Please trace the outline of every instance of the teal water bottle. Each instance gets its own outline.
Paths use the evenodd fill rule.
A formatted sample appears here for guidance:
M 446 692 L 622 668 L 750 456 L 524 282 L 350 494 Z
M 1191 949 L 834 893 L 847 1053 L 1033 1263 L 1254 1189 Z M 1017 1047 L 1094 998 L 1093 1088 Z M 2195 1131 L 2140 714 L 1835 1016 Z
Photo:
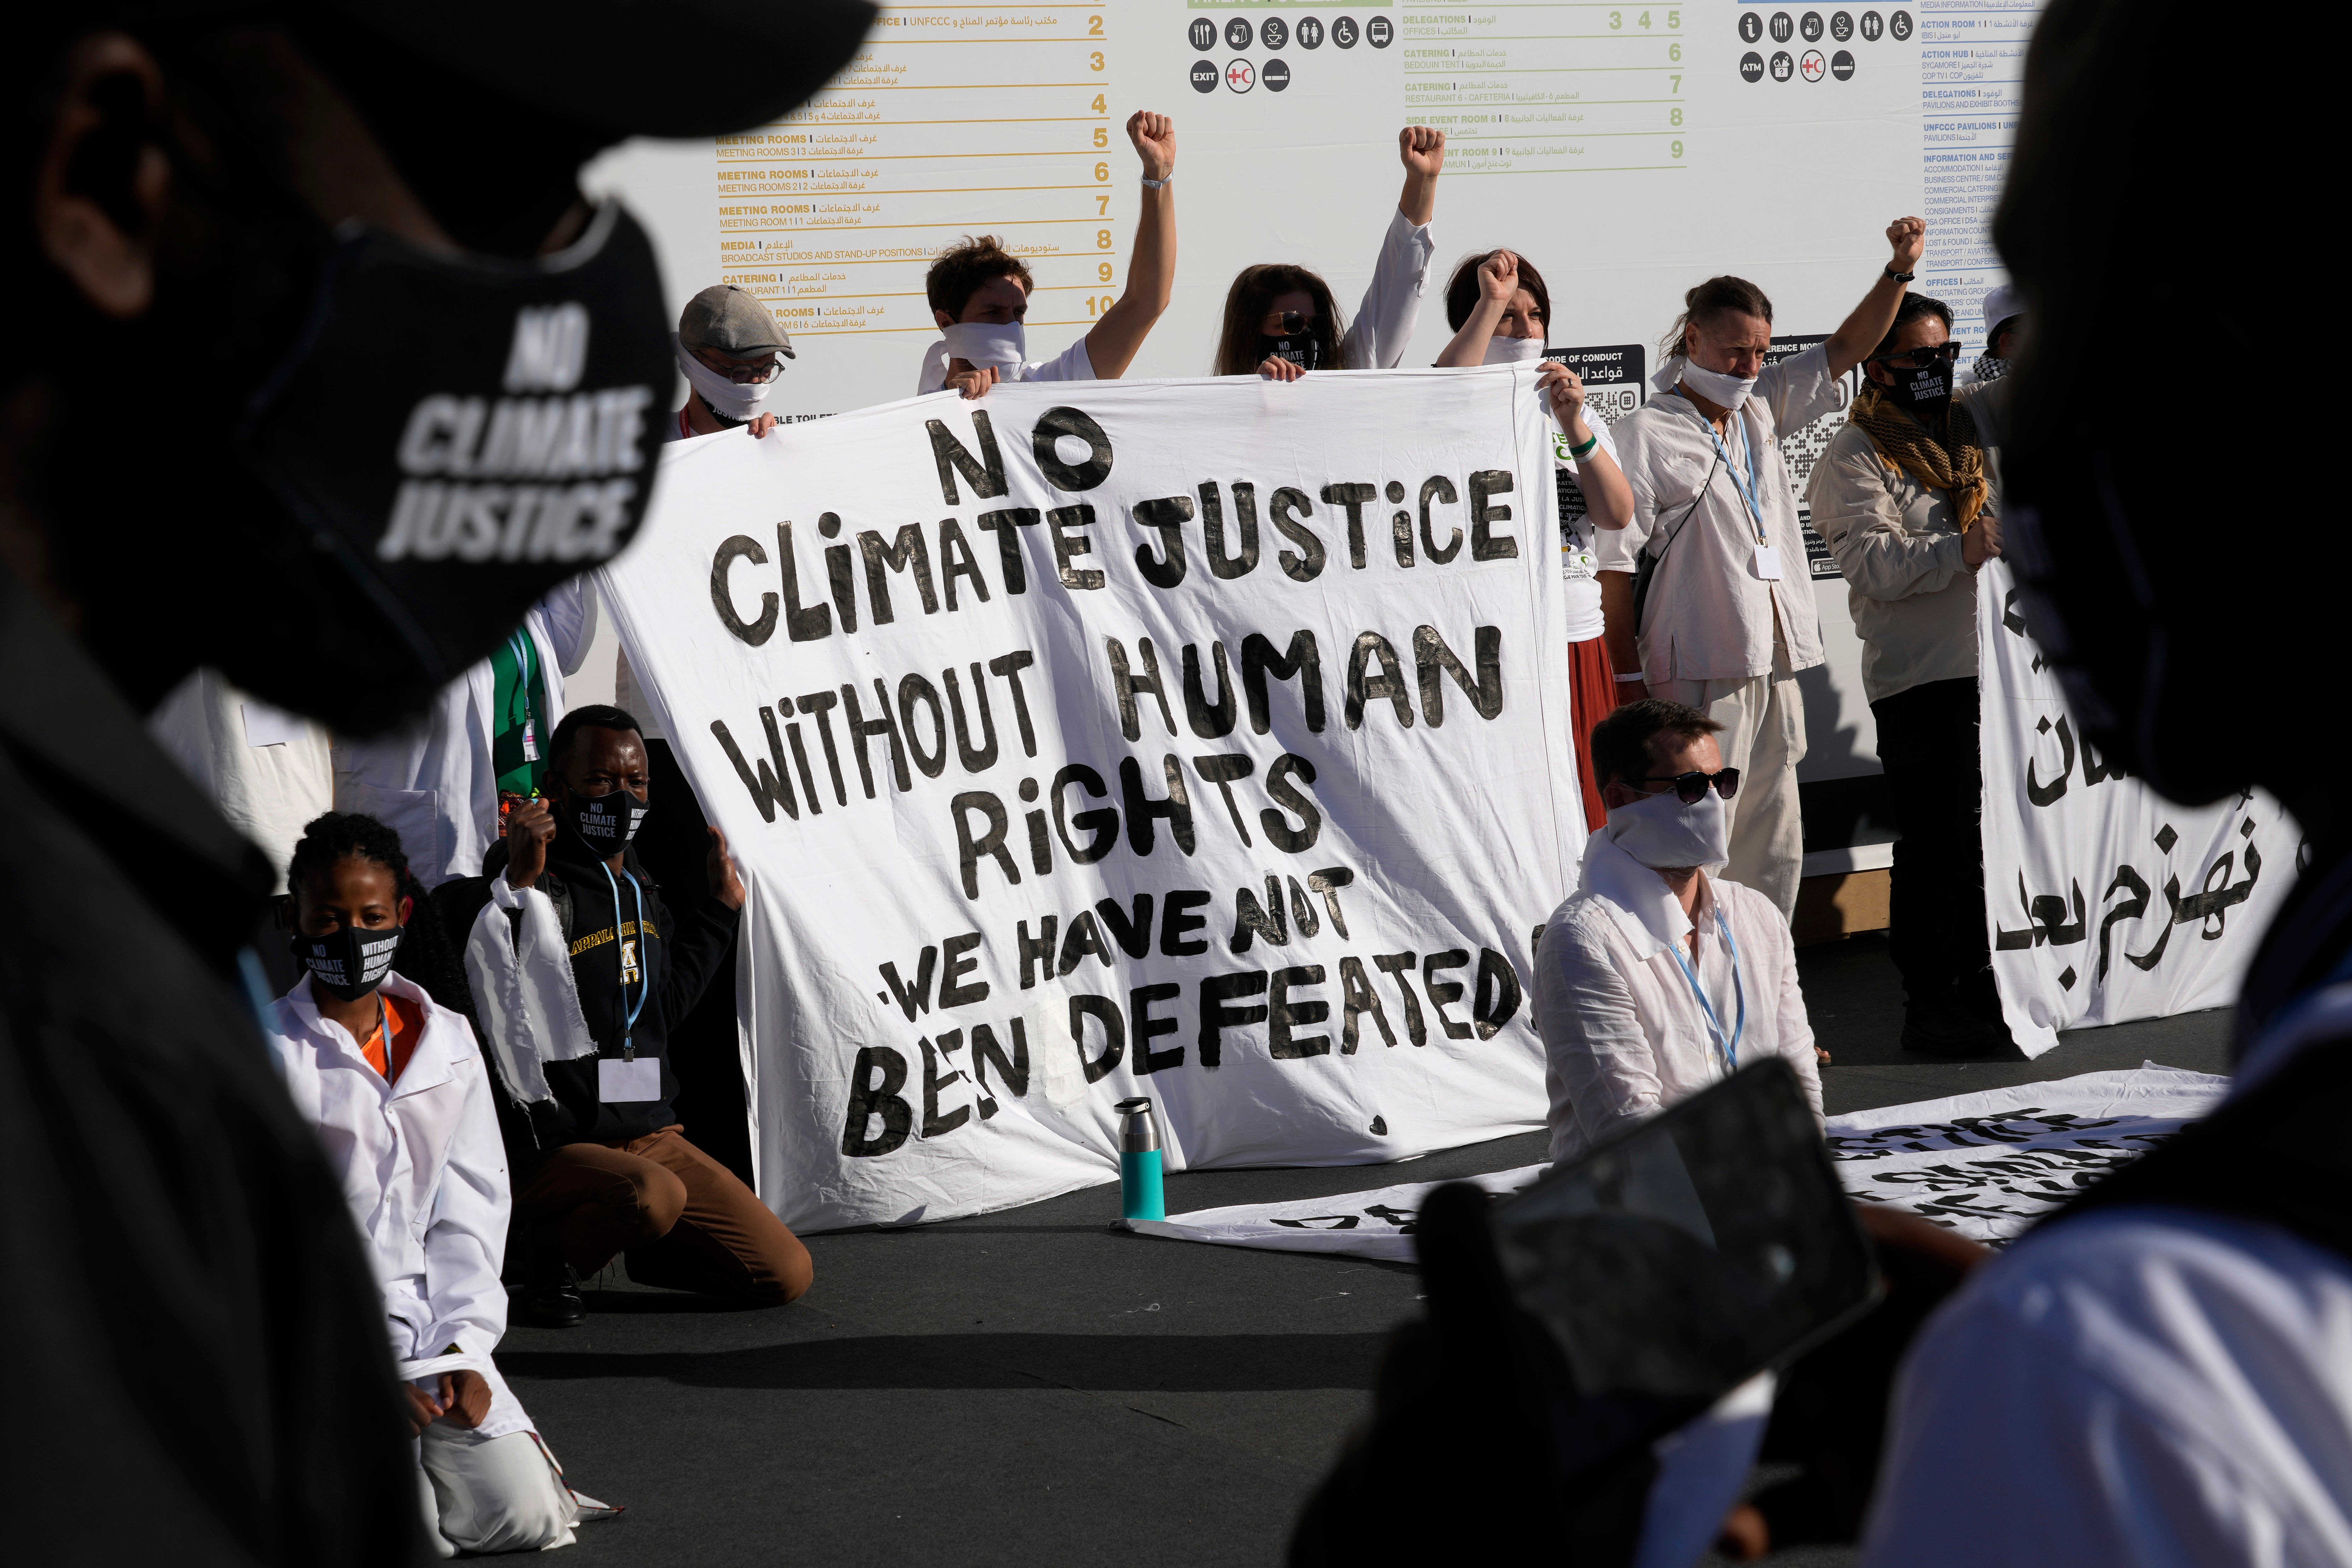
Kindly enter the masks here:
M 1116 1109 L 1122 1117 L 1119 1134 L 1122 1215 L 1125 1219 L 1163 1220 L 1165 1216 L 1160 1140 L 1150 1099 L 1139 1096 L 1118 1102 Z

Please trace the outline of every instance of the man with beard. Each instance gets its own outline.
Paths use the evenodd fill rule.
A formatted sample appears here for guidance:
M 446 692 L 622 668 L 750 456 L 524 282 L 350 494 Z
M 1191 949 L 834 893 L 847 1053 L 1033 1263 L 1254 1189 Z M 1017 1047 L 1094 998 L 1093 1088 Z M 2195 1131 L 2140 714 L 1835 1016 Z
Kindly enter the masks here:
M 277 1082 L 238 973 L 272 875 L 141 731 L 139 714 L 202 665 L 261 700 L 352 732 L 393 723 L 491 648 L 552 585 L 614 554 L 641 514 L 672 357 L 650 245 L 626 215 L 582 201 L 580 163 L 623 136 L 737 131 L 787 110 L 849 55 L 872 13 L 856 0 L 762 5 L 581 4 L 551 22 L 539 7 L 478 3 L 397 7 L 16 6 L 0 22 L 12 219 L 0 255 L 15 321 L 0 348 L 0 779 L 12 828 L 0 847 L 0 1124 L 12 1179 L 0 1242 L 16 1271 L 0 1303 L 11 1393 L 37 1418 L 11 1423 L 5 1468 L 27 1499 L 10 1540 L 27 1562 L 413 1563 L 424 1546 L 406 1432 L 369 1264 L 319 1148 Z M 543 483 L 514 448 L 516 422 L 552 399 L 586 432 L 583 473 Z M 140 374 L 158 370 L 184 394 L 166 418 L 131 418 Z

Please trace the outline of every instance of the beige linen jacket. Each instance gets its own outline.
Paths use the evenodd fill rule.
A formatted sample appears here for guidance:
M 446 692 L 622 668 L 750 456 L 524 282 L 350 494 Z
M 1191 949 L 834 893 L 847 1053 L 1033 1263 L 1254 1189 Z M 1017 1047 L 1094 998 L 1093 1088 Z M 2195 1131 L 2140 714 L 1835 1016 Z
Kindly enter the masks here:
M 1850 613 L 1864 645 L 1861 668 L 1867 698 L 1873 703 L 1927 682 L 1977 676 L 1976 573 L 1963 562 L 1961 536 L 1948 491 L 1933 489 L 1883 459 L 1868 435 L 1851 423 L 1835 437 L 1814 466 L 1808 490 L 1814 528 L 1828 544 L 1849 586 Z M 2011 383 L 2005 380 L 1961 387 L 1955 397 L 1970 407 L 1985 446 L 1990 489 L 1985 512 L 1997 517 L 2003 510 L 1998 441 Z
M 1611 433 L 1634 501 L 1633 518 L 1622 530 L 1601 531 L 1595 542 L 1598 570 L 1634 573 L 1642 552 L 1664 555 L 1653 582 L 1639 639 L 1643 673 L 1653 687 L 1670 680 L 1739 680 L 1773 671 L 1776 616 L 1793 669 L 1822 663 L 1819 621 L 1792 487 L 1779 438 L 1845 404 L 1844 380 L 1830 375 L 1825 349 L 1818 343 L 1763 371 L 1737 416 L 1757 453 L 1767 539 L 1778 552 L 1781 579 L 1768 583 L 1754 574 L 1756 529 L 1732 477 L 1720 469 L 1709 428 L 1694 405 L 1670 391 L 1616 422 Z M 1654 381 L 1670 388 L 1684 362 L 1670 358 Z

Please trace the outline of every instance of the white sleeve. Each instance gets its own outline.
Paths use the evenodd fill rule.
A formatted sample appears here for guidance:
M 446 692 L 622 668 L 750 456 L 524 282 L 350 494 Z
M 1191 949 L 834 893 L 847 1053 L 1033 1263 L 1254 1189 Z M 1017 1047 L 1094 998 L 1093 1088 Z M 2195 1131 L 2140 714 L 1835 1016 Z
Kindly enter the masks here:
M 1555 921 L 1545 931 L 1536 957 L 1536 1010 L 1538 1031 L 1549 1066 L 1566 1094 L 1570 1111 L 1589 1143 L 1597 1143 L 1659 1111 L 1664 1093 L 1656 1070 L 1655 1052 L 1637 1016 L 1631 986 L 1609 951 L 1576 921 Z
M 1345 369 L 1393 368 L 1401 363 L 1413 331 L 1435 247 L 1428 225 L 1413 226 L 1400 209 L 1392 214 L 1370 281 L 1344 340 Z
M 469 1089 L 451 1145 L 425 1240 L 427 1298 L 435 1323 L 419 1342 L 434 1354 L 455 1343 L 462 1352 L 488 1352 L 496 1347 L 507 1327 L 508 1298 L 500 1279 L 509 1214 L 509 1178 L 488 1078 L 476 1058 Z
M 1845 406 L 1850 395 L 1845 378 L 1830 374 L 1825 343 L 1817 343 L 1760 372 L 1754 393 L 1772 412 L 1776 436 L 1790 435 L 1820 416 Z
M 511 1094 L 520 1103 L 542 1101 L 552 1098 L 542 1073 L 544 1062 L 577 1059 L 596 1054 L 596 1046 L 583 1016 L 566 943 L 551 901 L 539 889 L 512 889 L 503 872 L 490 884 L 491 899 L 478 917 L 466 942 L 465 965 L 481 1025 Z M 519 933 L 509 915 L 519 910 L 522 915 Z
M 1054 382 L 1090 381 L 1097 379 L 1087 346 L 1086 338 L 1082 335 L 1060 354 L 1049 361 L 1029 363 L 1023 366 L 1022 381 Z
M 582 668 L 593 643 L 599 621 L 599 602 L 590 576 L 584 574 L 565 582 L 549 593 L 534 607 L 543 628 L 548 647 L 563 676 L 572 676 Z
M 2170 1421 L 2097 1373 L 2057 1329 L 2014 1310 L 2017 1280 L 1997 1293 L 1982 1273 L 1930 1321 L 1902 1366 L 1891 1407 L 1887 1449 L 1864 1536 L 1863 1568 L 1962 1568 L 1988 1562 L 1987 1542 L 2001 1542 L 1997 1560 L 2021 1568 L 2095 1563 L 2120 1568 L 2187 1568 L 2208 1563 L 2282 1564 L 2307 1560 L 2289 1547 L 2300 1533 L 2231 1458 L 2191 1433 L 2195 1388 L 2175 1388 L 2193 1405 Z M 1985 1272 L 2024 1265 L 2048 1279 L 2035 1293 L 2063 1300 L 2085 1294 L 2040 1257 L 2013 1256 L 1985 1266 Z

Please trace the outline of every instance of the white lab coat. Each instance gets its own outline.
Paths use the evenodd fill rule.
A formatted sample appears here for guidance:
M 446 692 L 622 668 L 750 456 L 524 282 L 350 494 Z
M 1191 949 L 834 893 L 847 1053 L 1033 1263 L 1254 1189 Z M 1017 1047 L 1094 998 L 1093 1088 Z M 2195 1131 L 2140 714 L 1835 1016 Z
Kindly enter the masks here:
M 368 1247 L 384 1297 L 388 1334 L 404 1376 L 418 1379 L 462 1367 L 480 1372 L 494 1393 L 489 1415 L 469 1440 L 481 1443 L 532 1426 L 489 1357 L 507 1328 L 508 1297 L 499 1279 L 509 1215 L 509 1180 L 487 1070 L 469 1026 L 461 1016 L 435 1003 L 415 984 L 394 973 L 381 989 L 419 1005 L 426 1019 L 425 1034 L 397 1081 L 387 1086 L 348 1031 L 320 1015 L 307 973 L 263 1018 L 293 1101 L 318 1133 Z
M 338 740 L 334 748 L 334 808 L 374 816 L 397 831 L 413 871 L 428 889 L 458 877 L 482 875 L 484 856 L 499 835 L 497 775 L 492 753 L 496 677 L 487 658 L 444 689 L 427 712 L 410 724 L 369 741 Z M 546 686 L 549 734 L 565 710 L 562 678 L 579 671 L 594 639 L 598 608 L 593 588 L 584 575 L 557 587 L 527 613 L 523 625 L 531 639 Z
M 286 870 L 305 825 L 334 806 L 334 785 L 329 734 L 316 723 L 255 700 L 211 669 L 199 669 L 182 682 L 147 719 L 148 732 L 206 793 L 236 828 L 262 849 L 276 874 L 275 891 L 286 891 Z

